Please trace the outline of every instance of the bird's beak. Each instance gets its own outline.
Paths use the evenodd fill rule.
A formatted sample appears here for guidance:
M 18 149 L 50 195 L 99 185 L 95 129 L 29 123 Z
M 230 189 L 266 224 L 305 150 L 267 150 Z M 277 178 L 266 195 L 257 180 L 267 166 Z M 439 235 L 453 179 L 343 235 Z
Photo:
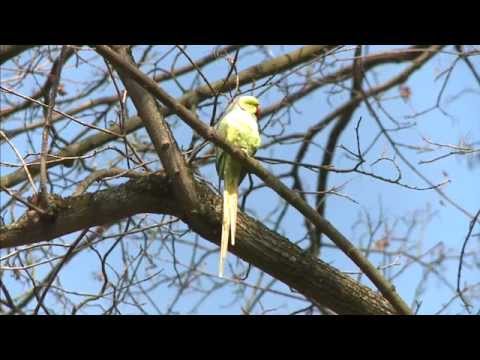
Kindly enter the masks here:
M 259 118 L 261 113 L 260 111 L 260 107 L 258 106 L 255 114 L 257 118 Z

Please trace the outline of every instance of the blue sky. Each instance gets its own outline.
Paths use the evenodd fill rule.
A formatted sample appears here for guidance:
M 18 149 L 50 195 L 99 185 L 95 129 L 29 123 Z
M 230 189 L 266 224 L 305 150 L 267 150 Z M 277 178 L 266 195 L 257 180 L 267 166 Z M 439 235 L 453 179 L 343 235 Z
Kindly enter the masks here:
M 433 214 L 427 225 L 416 227 L 403 246 L 413 246 L 417 255 L 442 246 L 453 251 L 449 255 L 458 255 L 468 229 L 469 218 L 442 200 L 435 190 L 415 191 L 352 173 L 342 174 L 330 173 L 328 187 L 346 184 L 340 192 L 353 198 L 357 203 L 338 196 L 328 196 L 326 218 L 350 239 L 359 239 L 366 230 L 354 224 L 367 213 L 375 220 L 381 212 L 397 235 L 407 232 L 406 224 L 395 220 L 401 217 L 414 218 L 420 221 L 429 214 Z M 449 53 L 436 56 L 406 82 L 413 92 L 409 104 L 399 98 L 399 90 L 396 86 L 381 97 L 387 99 L 382 103 L 398 121 L 416 124 L 409 129 L 391 133 L 394 140 L 400 143 L 426 147 L 424 137 L 433 142 L 445 144 L 472 143 L 479 138 L 479 85 L 464 62 L 456 63 L 444 92 L 442 104 L 449 116 L 436 109 L 413 119 L 412 115 L 434 106 L 445 76 L 434 79 L 457 58 Z M 479 209 L 480 191 L 478 187 L 479 167 L 468 167 L 466 156 L 452 156 L 432 163 L 418 164 L 442 154 L 445 150 L 420 153 L 402 147 L 402 152 L 422 174 L 434 183 L 441 183 L 448 178 L 451 182 L 441 188 L 445 193 L 472 214 Z M 336 89 L 325 87 L 298 102 L 291 114 L 291 124 L 282 118 L 267 128 L 264 138 L 281 130 L 283 121 L 288 133 L 299 132 L 318 122 L 323 116 L 348 99 L 348 93 L 344 91 L 329 97 L 328 92 Z M 79 256 L 65 267 L 61 279 L 63 286 L 71 291 L 96 292 L 101 284 L 93 280 L 93 272 L 98 271 L 98 260 L 91 251 Z M 354 113 L 353 120 L 343 133 L 338 144 L 355 150 L 355 127 L 358 118 L 362 118 L 360 130 L 362 145 L 367 146 L 379 131 L 366 106 L 362 104 Z M 232 294 L 240 285 L 233 283 L 212 294 L 196 312 L 204 314 L 239 314 L 246 302 L 241 300 L 231 304 Z M 442 282 L 431 280 L 423 294 L 419 314 L 435 313 L 454 295 Z M 247 200 L 247 212 L 262 219 L 278 205 L 278 195 L 268 189 L 263 189 Z M 412 304 L 416 285 L 423 275 L 421 267 L 415 265 L 410 267 L 393 281 L 398 291 L 408 304 Z M 82 63 L 77 69 L 71 60 L 64 72 L 66 88 L 70 95 L 82 88 L 84 80 L 100 70 Z M 289 209 L 279 231 L 293 242 L 302 239 L 305 234 L 302 216 L 294 209 Z M 271 313 L 288 313 L 302 307 L 303 302 L 267 293 L 261 302 L 267 308 L 277 309 Z M 266 55 L 253 54 L 248 48 L 241 51 L 239 71 L 269 56 L 277 56 L 298 46 L 269 46 Z M 347 257 L 336 250 L 322 249 L 321 259 L 346 272 L 356 272 L 357 268 Z M 169 273 L 175 272 L 168 251 L 163 251 L 150 267 L 146 264 L 140 264 L 143 274 L 152 274 L 160 269 Z M 374 86 L 401 72 L 408 64 L 376 67 L 376 77 L 370 76 L 367 81 Z M 320 163 L 330 127 L 315 138 L 316 147 L 312 147 L 303 162 L 315 164 Z M 257 152 L 257 156 L 269 156 L 292 160 L 299 144 L 278 146 Z M 188 147 L 192 134 L 191 130 L 173 116 L 168 120 L 181 147 Z M 393 157 L 394 153 L 386 140 L 381 138 L 365 157 L 368 165 L 382 156 Z M 162 312 L 166 310 L 176 292 L 172 287 L 161 285 L 149 294 L 159 302 Z M 230 67 L 226 61 L 218 61 L 204 68 L 204 75 L 212 81 L 224 78 Z M 426 187 L 425 183 L 396 157 L 402 173 L 402 183 L 416 187 Z M 364 169 L 386 177 L 395 177 L 395 169 L 386 161 Z M 187 293 L 172 310 L 181 313 L 191 310 L 191 305 L 198 295 Z M 260 97 L 264 108 L 284 96 L 278 89 L 272 88 Z M 445 261 L 443 275 L 455 284 L 458 260 Z M 307 191 L 315 191 L 317 175 L 304 169 L 301 174 Z M 335 167 L 348 168 L 354 164 L 341 149 L 336 149 Z M 463 268 L 462 279 L 470 285 L 478 281 L 478 268 Z M 212 46 L 190 46 L 187 50 L 191 58 L 198 58 L 210 52 Z M 96 158 L 95 165 L 99 168 L 107 167 L 115 152 L 107 151 Z M 5 162 L 18 162 L 13 152 L 2 143 L 1 160 Z M 70 121 L 61 134 L 67 139 L 74 136 L 81 127 Z M 215 274 L 217 267 L 218 253 L 207 258 L 204 270 Z M 181 96 L 181 90 L 173 80 L 160 85 L 172 95 Z M 38 86 L 28 77 L 18 92 L 30 95 Z M 181 261 L 189 261 L 191 248 L 177 244 L 176 251 Z M 202 169 L 201 175 L 216 185 L 217 180 L 213 165 Z M 12 140 L 23 155 L 29 151 L 25 137 L 19 136 Z M 18 127 L 24 119 L 20 117 L 1 123 L 4 130 Z M 394 273 L 410 260 L 404 256 L 396 259 L 398 264 L 387 267 L 388 272 Z M 461 301 L 454 301 L 445 313 L 463 313 Z M 113 268 L 121 267 L 120 249 L 112 253 L 111 262 Z M 187 75 L 178 78 L 178 82 L 187 89 L 191 86 L 194 77 Z M 138 251 L 140 241 L 122 241 L 122 245 L 130 248 L 132 254 Z M 466 251 L 479 250 L 479 237 L 471 237 Z M 115 94 L 110 83 L 98 91 L 95 96 Z M 230 253 L 229 261 L 239 271 L 246 267 Z M 288 168 L 282 165 L 265 165 L 278 175 Z M 403 46 L 369 46 L 370 53 Z M 338 56 L 346 60 L 338 62 L 337 67 L 347 63 L 353 52 L 347 51 Z M 115 239 L 109 239 L 98 245 L 99 251 L 106 251 Z M 257 280 L 258 274 L 255 268 L 246 283 L 253 285 Z M 2 80 L 11 76 L 8 62 L 2 70 Z M 380 256 L 370 256 L 371 261 L 378 266 L 385 265 Z M 40 129 L 33 138 L 37 152 L 40 148 Z M 382 123 L 389 128 L 394 126 L 379 110 Z M 290 294 L 287 286 L 277 283 L 273 288 Z M 199 243 L 211 250 L 216 246 L 200 238 Z M 173 52 L 162 61 L 168 65 L 175 56 Z M 177 65 L 189 64 L 185 57 L 179 56 Z M 198 113 L 206 122 L 210 119 L 208 111 Z M 480 68 L 479 56 L 470 58 L 474 65 Z M 465 88 L 466 93 L 453 101 L 448 101 Z M 72 242 L 77 234 L 63 237 L 67 243 Z M 125 313 L 135 313 L 134 307 L 124 306 Z M 93 57 L 93 52 L 86 51 L 81 53 L 85 58 Z M 20 285 L 10 278 L 9 285 L 20 289 Z M 163 54 L 171 47 L 164 46 L 156 49 Z M 160 216 L 149 216 L 148 221 L 160 221 Z M 38 267 L 39 274 L 49 269 L 47 265 Z M 129 115 L 135 114 L 134 106 L 129 102 Z M 272 279 L 266 275 L 261 284 L 266 285 Z M 2 176 L 10 172 L 10 168 L 2 167 Z M 153 313 L 155 309 L 145 301 L 147 310 Z M 28 61 L 29 52 L 21 56 L 22 61 Z M 2 193 L 0 205 L 9 199 Z M 315 198 L 311 194 L 308 199 L 313 207 Z M 161 243 L 169 249 L 171 239 Z M 6 95 L 11 101 L 19 101 L 11 95 Z M 393 242 L 391 251 L 400 246 Z M 89 312 L 94 313 L 99 310 L 90 307 Z M 1 250 L 0 257 L 6 254 L 6 250 Z M 79 180 L 87 175 L 77 174 Z M 253 313 L 262 312 L 258 306 Z M 98 60 L 96 66 L 105 67 Z M 473 311 L 479 311 L 478 302 Z M 306 246 L 308 242 L 304 241 L 299 245 Z M 153 248 L 160 245 L 148 243 Z M 110 114 L 109 121 L 116 121 Z M 63 195 L 73 192 L 73 188 Z M 59 253 L 66 251 L 60 247 Z M 243 188 L 249 185 L 244 181 Z M 434 258 L 428 255 L 425 260 Z

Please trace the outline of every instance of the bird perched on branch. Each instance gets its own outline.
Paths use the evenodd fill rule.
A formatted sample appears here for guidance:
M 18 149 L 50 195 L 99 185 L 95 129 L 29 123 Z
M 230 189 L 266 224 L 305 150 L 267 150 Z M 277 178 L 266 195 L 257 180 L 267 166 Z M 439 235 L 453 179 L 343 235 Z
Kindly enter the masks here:
M 218 132 L 223 136 L 228 143 L 243 150 L 248 156 L 253 156 L 261 144 L 261 140 L 257 120 L 260 108 L 259 101 L 255 96 L 240 96 L 233 101 L 220 121 L 217 128 Z M 247 172 L 242 165 L 221 149 L 216 147 L 216 168 L 220 179 L 224 181 L 223 202 L 223 216 L 220 255 L 219 268 L 219 276 L 223 278 L 224 264 L 227 255 L 229 234 L 231 241 L 231 246 L 235 245 L 235 239 L 237 215 L 238 197 L 238 187 L 244 178 Z

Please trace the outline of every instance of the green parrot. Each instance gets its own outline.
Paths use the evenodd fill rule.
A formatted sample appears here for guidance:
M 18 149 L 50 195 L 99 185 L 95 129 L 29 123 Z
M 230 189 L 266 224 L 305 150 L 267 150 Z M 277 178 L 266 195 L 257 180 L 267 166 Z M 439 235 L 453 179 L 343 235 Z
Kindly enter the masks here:
M 225 114 L 219 122 L 217 130 L 225 139 L 228 143 L 243 150 L 248 156 L 253 156 L 261 144 L 261 139 L 257 122 L 257 117 L 259 116 L 260 106 L 259 100 L 253 96 L 240 96 L 228 107 Z M 223 216 L 221 242 L 219 268 L 219 276 L 223 278 L 224 264 L 227 254 L 229 234 L 230 233 L 231 245 L 235 245 L 235 239 L 238 199 L 238 187 L 246 175 L 246 170 L 234 159 L 220 148 L 216 147 L 216 168 L 220 179 L 224 181 L 223 202 Z

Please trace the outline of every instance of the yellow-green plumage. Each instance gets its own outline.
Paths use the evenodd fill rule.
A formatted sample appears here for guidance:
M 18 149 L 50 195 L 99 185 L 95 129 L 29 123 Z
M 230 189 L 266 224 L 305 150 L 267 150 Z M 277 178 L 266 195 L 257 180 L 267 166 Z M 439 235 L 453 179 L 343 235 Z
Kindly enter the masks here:
M 228 143 L 245 151 L 249 156 L 253 156 L 261 144 L 261 140 L 258 128 L 257 119 L 257 115 L 259 107 L 259 100 L 252 96 L 241 96 L 232 103 L 219 123 L 218 128 L 219 133 L 225 138 Z M 238 187 L 245 176 L 246 172 L 239 163 L 221 149 L 217 148 L 217 157 L 216 166 L 219 177 L 224 180 L 223 205 L 223 215 L 219 270 L 219 276 L 223 278 L 224 263 L 227 255 L 229 234 L 232 246 L 235 245 L 238 198 Z

